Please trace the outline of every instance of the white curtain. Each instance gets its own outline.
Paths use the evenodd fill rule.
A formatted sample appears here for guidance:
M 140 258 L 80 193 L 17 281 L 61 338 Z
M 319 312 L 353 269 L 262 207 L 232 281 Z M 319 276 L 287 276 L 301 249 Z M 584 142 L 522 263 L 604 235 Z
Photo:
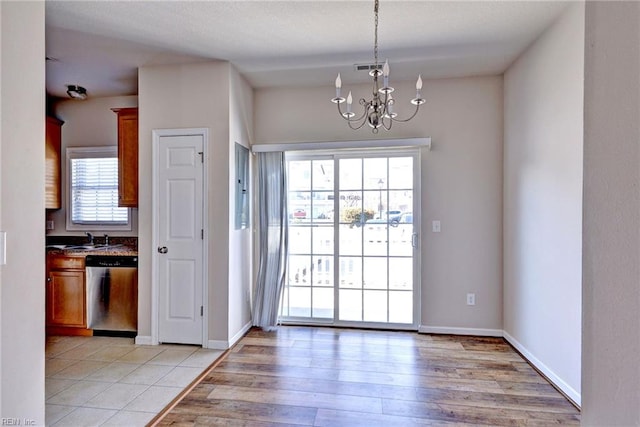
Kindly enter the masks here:
M 278 312 L 286 275 L 287 252 L 288 248 L 286 164 L 284 152 L 269 152 L 265 153 L 257 153 L 258 165 L 258 204 L 257 208 L 259 219 L 259 267 L 255 289 L 253 310 L 252 314 L 253 324 L 267 330 L 275 328 L 278 321 Z

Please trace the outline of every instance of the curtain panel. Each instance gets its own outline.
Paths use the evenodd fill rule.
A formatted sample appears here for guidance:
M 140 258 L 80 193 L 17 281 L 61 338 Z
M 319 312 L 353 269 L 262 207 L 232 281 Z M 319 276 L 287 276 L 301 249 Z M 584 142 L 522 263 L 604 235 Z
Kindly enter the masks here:
M 275 328 L 278 322 L 280 303 L 286 277 L 286 269 L 288 246 L 288 231 L 286 165 L 284 152 L 257 153 L 258 167 L 258 181 L 257 185 L 258 199 L 257 210 L 259 218 L 259 265 L 253 301 L 254 303 L 252 311 L 253 325 L 268 330 Z

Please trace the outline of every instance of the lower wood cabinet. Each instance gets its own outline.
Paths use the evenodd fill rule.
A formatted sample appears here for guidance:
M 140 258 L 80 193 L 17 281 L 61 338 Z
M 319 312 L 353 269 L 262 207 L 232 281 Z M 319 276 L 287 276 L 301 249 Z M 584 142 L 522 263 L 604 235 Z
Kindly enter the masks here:
M 56 255 L 48 255 L 47 260 L 46 321 L 47 327 L 61 327 L 86 328 L 86 305 L 84 261 L 84 257 L 72 257 Z

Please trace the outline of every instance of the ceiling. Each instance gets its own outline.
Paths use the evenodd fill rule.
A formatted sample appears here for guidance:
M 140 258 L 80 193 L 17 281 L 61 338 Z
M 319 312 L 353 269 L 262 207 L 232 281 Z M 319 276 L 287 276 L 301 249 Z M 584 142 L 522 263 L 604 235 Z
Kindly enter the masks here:
M 367 72 L 354 70 L 354 63 L 373 63 L 373 0 L 307 1 L 67 1 L 47 0 L 46 5 L 46 78 L 47 92 L 52 96 L 66 97 L 66 84 L 84 85 L 90 97 L 137 94 L 137 69 L 144 66 L 218 60 L 232 62 L 254 87 L 266 87 L 332 84 L 338 71 L 346 84 L 368 81 Z M 391 70 L 391 80 L 414 80 L 420 72 L 424 78 L 435 78 L 501 74 L 517 56 L 561 14 L 567 3 L 556 1 L 407 1 L 381 0 L 379 15 L 379 56 L 382 62 L 388 57 Z

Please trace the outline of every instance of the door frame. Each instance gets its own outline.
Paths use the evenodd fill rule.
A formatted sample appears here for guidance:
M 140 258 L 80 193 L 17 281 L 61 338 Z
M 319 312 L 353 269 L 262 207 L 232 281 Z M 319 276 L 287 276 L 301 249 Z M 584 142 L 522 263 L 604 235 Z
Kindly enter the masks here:
M 421 214 L 422 198 L 422 147 L 402 147 L 394 148 L 378 148 L 330 151 L 321 150 L 311 151 L 303 150 L 286 152 L 286 160 L 311 160 L 332 159 L 334 163 L 334 194 L 340 193 L 338 187 L 339 173 L 339 159 L 357 158 L 394 157 L 412 157 L 414 162 L 413 175 L 414 192 L 413 203 L 413 228 L 416 242 L 413 255 L 413 290 L 414 294 L 413 307 L 413 324 L 407 324 L 347 321 L 338 320 L 336 314 L 339 288 L 335 286 L 338 282 L 338 268 L 334 268 L 334 318 L 330 320 L 319 319 L 311 320 L 300 318 L 288 318 L 282 321 L 283 324 L 300 325 L 328 325 L 336 327 L 352 327 L 364 329 L 376 329 L 388 327 L 393 330 L 404 330 L 417 331 L 422 321 L 422 270 L 422 218 Z M 338 266 L 337 259 L 339 255 L 335 250 L 339 241 L 339 217 L 334 215 L 334 265 Z M 339 212 L 339 197 L 334 197 L 334 212 Z
M 158 210 L 159 190 L 158 186 L 159 160 L 159 146 L 161 137 L 182 136 L 201 136 L 203 140 L 203 225 L 204 235 L 202 240 L 203 252 L 202 275 L 203 279 L 201 284 L 202 288 L 203 307 L 201 344 L 203 348 L 208 348 L 208 285 L 208 247 L 206 243 L 208 239 L 208 171 L 207 165 L 209 138 L 209 128 L 177 128 L 175 129 L 152 129 L 152 136 L 152 230 L 151 249 L 152 257 L 151 292 L 151 337 L 153 346 L 159 344 L 159 316 L 158 259 L 158 236 L 159 228 Z

